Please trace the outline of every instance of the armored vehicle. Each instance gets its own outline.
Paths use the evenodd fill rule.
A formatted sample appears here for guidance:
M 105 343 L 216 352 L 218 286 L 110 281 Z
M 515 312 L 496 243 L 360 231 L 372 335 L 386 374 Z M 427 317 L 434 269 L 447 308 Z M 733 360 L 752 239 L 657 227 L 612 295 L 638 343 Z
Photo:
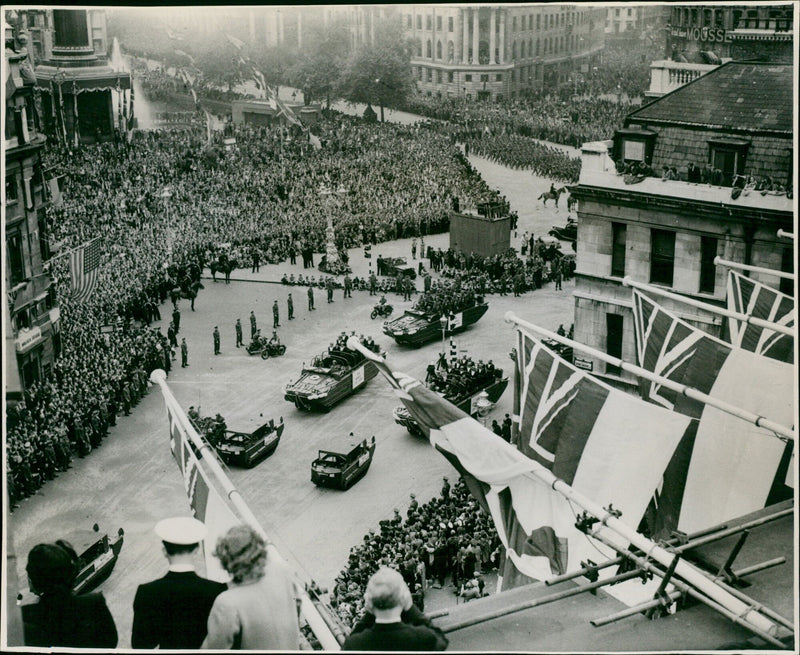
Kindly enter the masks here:
M 441 338 L 443 330 L 440 316 L 415 310 L 407 310 L 403 315 L 393 320 L 384 322 L 383 332 L 394 339 L 399 344 L 417 347 Z M 444 331 L 446 335 L 456 334 L 479 320 L 488 311 L 488 304 L 480 301 L 473 305 L 451 313 L 447 321 Z
M 366 439 L 358 444 L 351 444 L 347 452 L 341 452 L 329 450 L 320 450 L 316 459 L 311 463 L 311 479 L 316 485 L 337 488 L 343 490 L 348 489 L 366 474 L 370 466 L 376 447 L 375 437 L 373 436 L 369 444 Z

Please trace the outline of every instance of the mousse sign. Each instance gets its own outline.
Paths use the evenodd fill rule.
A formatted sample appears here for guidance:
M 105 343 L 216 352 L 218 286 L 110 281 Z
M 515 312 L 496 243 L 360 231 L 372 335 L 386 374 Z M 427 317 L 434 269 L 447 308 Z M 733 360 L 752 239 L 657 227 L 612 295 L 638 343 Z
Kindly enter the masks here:
M 730 42 L 731 40 L 726 30 L 721 28 L 697 27 L 671 27 L 670 32 L 671 36 L 681 38 L 697 41 L 708 42 Z

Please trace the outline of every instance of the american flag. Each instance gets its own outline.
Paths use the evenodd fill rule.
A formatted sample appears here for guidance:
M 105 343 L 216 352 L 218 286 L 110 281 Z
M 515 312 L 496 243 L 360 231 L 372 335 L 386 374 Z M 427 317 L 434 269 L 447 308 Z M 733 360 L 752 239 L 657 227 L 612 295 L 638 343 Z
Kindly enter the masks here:
M 70 271 L 73 301 L 81 301 L 87 299 L 91 294 L 96 286 L 99 269 L 101 252 L 100 241 L 99 237 L 76 248 L 70 252 Z

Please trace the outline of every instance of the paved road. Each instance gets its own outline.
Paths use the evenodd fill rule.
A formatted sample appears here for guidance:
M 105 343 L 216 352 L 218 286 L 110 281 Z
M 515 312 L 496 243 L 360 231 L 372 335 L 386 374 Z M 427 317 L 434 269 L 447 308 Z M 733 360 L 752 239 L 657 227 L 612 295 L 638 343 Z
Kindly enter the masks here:
M 200 405 L 204 414 L 222 413 L 231 424 L 285 417 L 286 429 L 276 454 L 252 470 L 231 470 L 230 476 L 281 551 L 323 585 L 329 585 L 345 563 L 350 548 L 398 507 L 404 514 L 412 491 L 422 502 L 439 493 L 442 475 L 454 476 L 454 470 L 425 443 L 411 437 L 391 420 L 391 410 L 397 403 L 387 384 L 379 377 L 328 414 L 303 414 L 283 400 L 282 388 L 343 329 L 371 335 L 387 350 L 389 359 L 396 368 L 420 377 L 439 350 L 438 342 L 415 350 L 402 349 L 380 333 L 381 323 L 368 318 L 374 299 L 365 292 L 357 292 L 346 302 L 337 291 L 334 304 L 328 306 L 322 291 L 316 293 L 316 312 L 306 311 L 305 288 L 294 288 L 296 321 L 285 321 L 285 299 L 289 288 L 273 282 L 284 272 L 303 272 L 302 265 L 264 265 L 258 274 L 236 271 L 243 280 L 227 285 L 207 280 L 193 313 L 183 302 L 180 336 L 187 336 L 190 367 L 173 369 L 168 382 L 182 406 Z M 115 570 L 102 588 L 120 630 L 120 647 L 129 646 L 132 600 L 138 583 L 163 575 L 166 566 L 151 526 L 162 517 L 188 514 L 188 504 L 176 465 L 170 457 L 165 409 L 159 393 L 154 387 L 129 417 L 122 417 L 100 449 L 71 468 L 11 514 L 9 530 L 19 557 L 18 574 L 23 581 L 25 556 L 34 544 L 62 537 L 72 529 L 89 527 L 96 521 L 106 530 L 125 529 L 125 544 Z M 489 296 L 490 310 L 480 322 L 457 338 L 457 345 L 475 358 L 490 359 L 510 372 L 508 353 L 513 345 L 511 328 L 502 321 L 507 309 L 551 328 L 571 322 L 573 311 L 570 283 L 560 293 L 550 286 L 521 298 Z M 347 493 L 319 489 L 310 482 L 310 463 L 319 449 L 345 443 L 351 430 L 360 438 L 375 435 L 378 448 L 369 474 Z M 541 229 L 560 215 L 548 210 L 531 209 L 530 195 L 538 190 L 529 173 L 503 169 L 475 158 L 473 163 L 506 193 L 523 218 L 521 229 Z M 249 310 L 254 309 L 261 327 L 271 327 L 271 304 L 278 298 L 283 322 L 279 334 L 288 347 L 285 357 L 264 361 L 234 347 L 234 321 L 240 316 L 247 332 Z M 373 248 L 374 255 L 410 256 L 409 239 Z M 360 248 L 350 251 L 356 274 L 369 265 Z M 218 324 L 222 335 L 222 354 L 214 358 L 211 331 Z M 511 410 L 512 392 L 509 388 L 494 411 L 498 417 Z M 426 240 L 433 245 L 446 247 L 448 235 L 437 235 Z M 411 304 L 391 300 L 399 313 Z M 437 603 L 454 602 L 442 593 Z

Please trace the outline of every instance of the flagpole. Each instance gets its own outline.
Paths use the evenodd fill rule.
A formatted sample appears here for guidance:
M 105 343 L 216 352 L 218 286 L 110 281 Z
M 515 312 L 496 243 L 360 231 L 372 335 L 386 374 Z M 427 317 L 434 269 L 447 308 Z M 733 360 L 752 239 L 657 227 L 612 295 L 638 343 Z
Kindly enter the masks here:
M 638 289 L 682 303 L 703 310 L 770 330 L 791 336 L 795 336 L 795 330 L 788 326 L 768 321 L 758 317 L 705 303 L 692 298 L 669 292 L 659 287 L 635 281 L 626 275 L 622 282 L 624 286 Z M 788 314 L 794 314 L 794 310 Z
M 696 389 L 655 374 L 641 367 L 628 363 L 621 359 L 562 336 L 524 320 L 510 311 L 505 314 L 505 322 L 512 323 L 537 333 L 544 337 L 584 352 L 633 374 L 659 384 L 689 398 L 698 401 L 772 432 L 781 437 L 795 441 L 797 436 L 794 430 L 767 418 L 742 409 L 731 404 L 703 393 Z
M 633 529 L 618 518 L 619 513 L 611 507 L 607 509 L 577 491 L 542 465 L 530 458 L 526 458 L 529 470 L 521 474 L 539 480 L 593 516 L 597 518 L 601 525 L 594 530 L 602 531 L 605 526 L 615 534 L 645 553 L 647 559 L 652 559 L 673 570 L 676 575 L 742 621 L 744 625 L 756 631 L 770 635 L 776 634 L 778 627 L 775 623 L 744 602 L 734 596 L 713 581 L 706 578 L 700 570 L 692 564 L 683 560 L 674 561 L 677 556 Z M 358 350 L 368 359 L 380 365 L 379 368 L 385 376 L 392 376 L 387 362 L 361 344 L 358 339 L 351 337 L 347 343 L 349 348 Z M 507 312 L 505 316 L 507 322 L 525 323 L 511 312 Z M 516 448 L 503 442 L 503 447 L 511 448 L 518 456 L 525 457 Z M 492 433 L 479 424 L 481 430 Z M 623 546 L 616 545 L 615 549 L 623 549 Z
M 786 238 L 794 240 L 795 237 L 794 233 L 783 231 L 785 230 L 779 229 L 777 232 L 777 236 L 780 238 Z
M 715 265 L 755 272 L 763 274 L 770 275 L 781 278 L 794 280 L 795 278 L 794 274 L 771 269 L 744 264 L 723 259 L 717 256 L 713 261 Z
M 218 463 L 216 453 L 212 447 L 200 437 L 189 421 L 167 384 L 165 371 L 157 369 L 150 374 L 150 379 L 158 384 L 167 405 L 173 408 L 172 417 L 179 422 L 182 429 L 198 452 L 198 458 L 203 460 L 222 488 L 228 498 L 244 521 L 264 538 L 271 555 L 286 561 L 271 541 L 261 525 L 229 478 Z M 299 593 L 304 617 L 322 646 L 326 650 L 340 650 L 341 646 L 333 631 L 313 603 L 304 589 Z

